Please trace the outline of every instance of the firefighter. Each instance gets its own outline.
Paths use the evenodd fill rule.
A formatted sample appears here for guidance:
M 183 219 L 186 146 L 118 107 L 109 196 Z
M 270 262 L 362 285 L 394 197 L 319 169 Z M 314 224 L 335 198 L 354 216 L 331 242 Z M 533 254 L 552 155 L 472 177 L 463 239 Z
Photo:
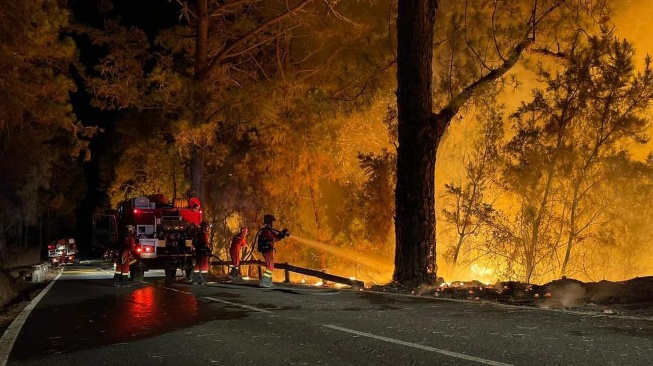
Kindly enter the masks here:
M 263 254 L 266 264 L 266 269 L 261 279 L 259 286 L 262 287 L 272 287 L 272 272 L 274 268 L 274 243 L 290 235 L 286 229 L 279 231 L 272 227 L 273 223 L 276 220 L 273 214 L 266 214 L 264 217 L 264 226 L 257 232 L 257 250 Z
M 67 251 L 68 250 L 64 249 L 60 251 L 60 253 L 59 264 L 63 266 L 66 263 L 67 259 Z
M 63 266 L 66 264 L 67 258 L 67 243 L 65 239 L 61 239 L 56 242 L 56 247 L 58 251 L 59 249 L 59 265 Z
M 193 284 L 198 284 L 202 285 L 206 284 L 204 276 L 208 274 L 209 261 L 209 257 L 212 252 L 212 249 L 209 240 L 209 231 L 210 225 L 205 221 L 203 221 L 200 226 L 200 232 L 198 238 L 196 238 L 196 259 L 193 276 Z
M 231 245 L 229 250 L 232 261 L 233 266 L 229 276 L 232 279 L 240 278 L 240 271 L 239 267 L 241 258 L 241 248 L 247 247 L 247 241 L 248 227 L 242 227 L 236 235 L 232 239 Z
M 125 230 L 125 238 L 122 245 L 119 249 L 116 259 L 114 275 L 114 287 L 132 287 L 127 281 L 130 273 L 130 252 L 135 249 L 135 233 L 134 226 L 130 225 L 126 225 Z

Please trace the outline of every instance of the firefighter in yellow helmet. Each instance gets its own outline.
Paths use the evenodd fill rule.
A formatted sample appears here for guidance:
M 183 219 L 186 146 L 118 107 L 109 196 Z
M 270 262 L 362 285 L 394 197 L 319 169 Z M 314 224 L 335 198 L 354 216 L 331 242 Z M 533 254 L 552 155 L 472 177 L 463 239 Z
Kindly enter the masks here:
M 290 235 L 287 229 L 284 229 L 280 231 L 273 228 L 272 226 L 275 219 L 274 215 L 266 214 L 264 217 L 264 226 L 257 232 L 257 250 L 263 254 L 266 264 L 266 269 L 261 279 L 259 286 L 262 287 L 272 287 L 272 272 L 274 268 L 274 243 Z

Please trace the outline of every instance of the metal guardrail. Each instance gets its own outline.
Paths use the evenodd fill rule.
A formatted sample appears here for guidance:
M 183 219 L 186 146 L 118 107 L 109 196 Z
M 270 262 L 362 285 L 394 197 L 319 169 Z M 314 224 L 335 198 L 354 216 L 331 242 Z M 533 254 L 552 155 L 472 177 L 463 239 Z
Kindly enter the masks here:
M 351 286 L 354 290 L 363 289 L 364 287 L 364 282 L 330 274 L 317 270 L 309 269 L 296 266 L 286 263 L 275 263 L 275 269 L 283 269 L 285 273 L 285 278 L 284 282 L 290 282 L 290 272 L 294 272 L 297 273 L 322 279 L 322 280 Z M 261 267 L 265 267 L 265 262 L 258 260 L 248 260 L 239 262 L 242 265 L 258 266 L 259 270 L 259 279 L 261 276 Z M 215 265 L 228 266 L 233 265 L 231 261 L 218 260 L 210 262 L 210 265 Z
M 35 283 L 39 283 L 44 281 L 46 278 L 47 274 L 49 270 L 49 265 L 47 264 L 38 264 L 40 265 L 36 265 L 32 266 L 31 275 L 31 282 Z

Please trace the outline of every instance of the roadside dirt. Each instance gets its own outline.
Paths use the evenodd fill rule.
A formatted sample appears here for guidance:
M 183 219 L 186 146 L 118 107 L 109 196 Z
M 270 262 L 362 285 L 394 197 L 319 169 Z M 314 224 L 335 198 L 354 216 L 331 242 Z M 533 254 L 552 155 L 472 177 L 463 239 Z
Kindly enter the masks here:
M 0 292 L 10 291 L 15 295 L 0 307 L 0 336 L 11 323 L 30 302 L 34 298 L 59 274 L 59 270 L 50 270 L 46 276 L 45 281 L 38 283 L 24 282 L 20 283 L 16 283 L 12 280 L 8 279 L 5 273 L 0 272 Z
M 6 249 L 4 266 L 0 267 L 0 330 L 3 331 L 20 312 L 56 275 L 53 270 L 49 271 L 43 282 L 39 283 L 34 283 L 24 280 L 25 275 L 29 273 L 32 266 L 40 263 L 39 252 L 40 254 L 40 248 L 20 248 L 10 247 Z
M 376 291 L 399 293 L 463 300 L 493 302 L 518 306 L 537 307 L 547 309 L 561 309 L 594 312 L 627 316 L 650 317 L 653 321 L 653 276 L 635 278 L 625 281 L 613 282 L 609 281 L 591 282 L 586 283 L 572 279 L 565 278 L 542 285 L 535 285 L 516 282 L 502 282 L 492 285 L 483 284 L 477 281 L 461 282 L 456 282 L 434 286 L 423 286 L 416 290 L 404 289 L 395 285 L 377 286 L 372 289 Z

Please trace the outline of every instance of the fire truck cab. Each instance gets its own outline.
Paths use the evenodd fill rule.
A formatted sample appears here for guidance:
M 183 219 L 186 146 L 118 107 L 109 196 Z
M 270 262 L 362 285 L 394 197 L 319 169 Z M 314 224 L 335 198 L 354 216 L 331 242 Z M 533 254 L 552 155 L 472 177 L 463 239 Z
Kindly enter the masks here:
M 194 243 L 199 233 L 203 212 L 198 198 L 176 198 L 171 202 L 161 193 L 147 196 L 135 197 L 124 201 L 119 204 L 116 210 L 103 214 L 96 214 L 93 218 L 93 246 L 99 249 L 114 250 L 124 239 L 126 234 L 125 229 L 126 225 L 131 225 L 135 228 L 136 246 L 132 253 L 135 262 L 131 267 L 131 278 L 137 280 L 142 279 L 144 272 L 150 269 L 161 269 L 165 270 L 166 277 L 174 277 L 178 268 L 182 269 L 186 277 L 190 279 L 192 275 L 194 264 Z

